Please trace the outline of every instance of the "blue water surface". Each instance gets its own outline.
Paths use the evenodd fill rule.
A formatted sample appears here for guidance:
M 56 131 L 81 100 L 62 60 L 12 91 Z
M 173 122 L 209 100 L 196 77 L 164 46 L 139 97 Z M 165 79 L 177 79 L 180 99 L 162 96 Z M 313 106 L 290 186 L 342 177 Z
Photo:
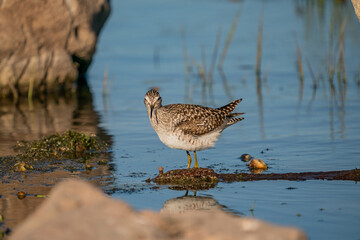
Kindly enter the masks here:
M 119 188 L 112 196 L 124 200 L 137 209 L 160 210 L 166 201 L 183 196 L 186 192 L 170 190 L 165 185 L 155 189 L 143 180 L 157 175 L 157 169 L 160 165 L 166 170 L 186 167 L 187 159 L 184 151 L 171 149 L 162 144 L 150 125 L 143 102 L 144 96 L 149 87 L 159 87 L 164 104 L 183 102 L 213 106 L 221 106 L 237 98 L 243 98 L 236 111 L 245 112 L 245 120 L 225 130 L 214 148 L 198 153 L 200 167 L 212 167 L 216 172 L 231 173 L 238 171 L 249 172 L 248 167 L 238 158 L 241 154 L 248 153 L 265 161 L 269 165 L 268 173 L 276 173 L 342 170 L 360 168 L 360 57 L 360 26 L 350 2 L 326 1 L 210 1 L 139 0 L 135 1 L 112 1 L 112 13 L 101 33 L 95 57 L 88 74 L 89 83 L 95 99 L 95 107 L 102 117 L 101 125 L 114 137 L 113 149 L 116 183 Z M 198 191 L 197 195 L 214 199 L 228 211 L 240 215 L 259 218 L 274 223 L 293 226 L 303 229 L 311 239 L 359 239 L 360 228 L 360 185 L 351 181 L 315 181 L 264 181 L 233 183 L 219 183 L 215 188 L 205 191 Z M 220 31 L 220 39 L 217 60 L 219 59 L 235 17 L 239 11 L 240 16 L 223 65 L 226 81 L 222 79 L 218 69 L 214 68 L 213 97 L 207 86 L 203 95 L 202 80 L 199 76 L 199 68 L 210 70 L 216 39 Z M 261 91 L 257 86 L 255 71 L 259 20 L 263 11 L 263 27 L 261 73 Z M 341 44 L 341 29 L 345 19 L 344 61 L 346 81 L 338 70 Z M 302 90 L 297 67 L 297 45 L 301 51 L 304 74 L 304 85 Z M 187 83 L 184 63 L 189 65 L 189 80 Z M 331 83 L 329 70 L 332 66 L 336 70 Z M 103 75 L 107 75 L 107 87 L 103 89 Z M 317 85 L 314 96 L 314 77 Z M 184 62 L 185 50 L 188 58 Z

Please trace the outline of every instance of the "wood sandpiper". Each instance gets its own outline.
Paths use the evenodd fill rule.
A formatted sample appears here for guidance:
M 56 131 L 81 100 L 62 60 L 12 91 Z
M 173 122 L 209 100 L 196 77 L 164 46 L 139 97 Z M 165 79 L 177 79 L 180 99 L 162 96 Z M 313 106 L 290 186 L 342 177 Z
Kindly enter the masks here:
M 188 163 L 187 168 L 190 168 L 191 162 L 191 157 L 189 151 L 194 151 L 194 156 L 195 160 L 194 169 L 199 167 L 196 154 L 195 152 L 213 147 L 219 137 L 224 129 L 244 119 L 235 117 L 245 113 L 232 113 L 238 103 L 242 101 L 242 99 L 236 100 L 220 108 L 211 108 L 198 105 L 184 104 L 170 104 L 162 107 L 162 100 L 158 91 L 151 89 L 145 95 L 144 103 L 147 109 L 147 113 L 151 124 L 161 141 L 170 148 L 181 149 L 187 151 Z

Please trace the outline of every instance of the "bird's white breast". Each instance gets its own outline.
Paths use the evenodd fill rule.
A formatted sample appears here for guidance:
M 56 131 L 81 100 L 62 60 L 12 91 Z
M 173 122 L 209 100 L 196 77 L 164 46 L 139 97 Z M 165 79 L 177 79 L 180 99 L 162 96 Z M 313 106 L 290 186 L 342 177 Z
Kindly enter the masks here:
M 177 132 L 174 132 L 164 131 L 161 129 L 154 129 L 157 133 L 160 140 L 166 145 L 171 148 L 180 149 L 190 151 L 198 151 L 210 148 L 214 146 L 221 133 L 221 131 L 220 130 L 216 130 L 206 134 L 198 136 L 187 135 L 183 135 Z

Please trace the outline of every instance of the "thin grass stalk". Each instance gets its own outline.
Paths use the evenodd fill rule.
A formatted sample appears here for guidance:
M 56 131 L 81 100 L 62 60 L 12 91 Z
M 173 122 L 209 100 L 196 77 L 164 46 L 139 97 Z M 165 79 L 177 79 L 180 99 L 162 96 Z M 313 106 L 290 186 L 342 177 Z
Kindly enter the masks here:
M 256 63 L 256 74 L 260 76 L 261 72 L 261 63 L 262 49 L 263 31 L 263 25 L 264 11 L 264 7 L 263 7 L 260 15 L 259 24 L 258 33 L 257 46 Z
M 255 199 L 250 209 L 251 212 L 255 211 L 254 210 L 255 205 L 256 201 Z
M 222 29 L 221 26 L 220 26 L 218 30 L 214 47 L 213 52 L 211 63 L 208 74 L 209 84 L 209 95 L 212 102 L 214 102 L 213 85 L 214 80 L 213 77 L 213 73 L 215 66 L 217 57 L 220 44 L 221 34 Z
M 108 76 L 108 72 L 107 67 L 104 71 L 103 80 L 102 92 L 102 96 L 105 97 L 107 94 L 107 88 Z
M 307 58 L 305 59 L 309 70 L 310 75 L 313 81 L 313 89 L 316 94 L 317 87 L 319 85 L 317 84 L 317 80 L 316 76 L 315 76 L 309 60 Z
M 181 33 L 182 40 L 183 58 L 184 67 L 185 79 L 185 102 L 189 101 L 190 85 L 190 73 L 189 68 L 188 57 L 186 41 L 186 34 L 185 27 L 183 27 Z
M 205 70 L 203 66 L 204 65 L 199 64 L 198 66 L 198 70 L 200 78 L 202 83 L 201 86 L 202 86 L 201 89 L 202 95 L 201 93 L 202 97 L 202 104 L 205 105 L 206 105 L 206 79 Z
M 317 82 L 317 77 L 315 77 L 314 73 L 309 60 L 307 57 L 305 60 L 307 64 L 308 70 L 309 68 L 310 75 L 313 81 L 313 87 L 312 96 L 308 106 L 308 111 L 310 108 L 310 107 L 315 99 L 318 85 Z
M 329 31 L 329 55 L 328 60 L 329 58 L 328 67 L 328 80 L 330 91 L 330 95 L 331 97 L 334 96 L 335 90 L 335 86 L 333 82 L 333 78 L 335 70 L 334 65 L 334 53 L 333 55 L 334 47 L 334 36 L 333 38 L 334 32 L 334 23 L 333 19 L 330 20 Z
M 206 106 L 206 96 L 207 80 L 206 74 L 207 70 L 206 63 L 206 56 L 205 45 L 203 44 L 201 48 L 202 64 L 202 65 L 199 72 L 202 80 L 202 104 L 205 104 Z
M 296 36 L 295 37 L 296 46 L 297 58 L 297 68 L 299 76 L 299 104 L 301 103 L 303 95 L 304 83 L 304 72 L 302 60 L 302 52 L 300 47 L 298 44 Z
M 217 67 L 220 68 L 222 68 L 224 62 L 227 55 L 228 50 L 230 45 L 232 41 L 233 36 L 236 30 L 237 25 L 241 14 L 242 7 L 240 7 L 237 12 L 235 16 L 231 27 L 229 32 L 227 36 L 226 42 L 222 51 L 220 59 Z
M 231 90 L 228 84 L 227 78 L 222 68 L 218 68 L 219 73 L 223 83 L 223 86 L 227 95 L 228 96 L 230 101 L 233 100 L 232 93 L 231 95 Z
M 346 19 L 344 19 L 341 25 L 339 39 L 339 55 L 337 67 L 337 75 L 339 86 L 340 95 L 343 99 L 345 97 L 346 85 L 347 80 L 346 79 L 345 60 L 345 35 Z
M 344 120 L 345 112 L 345 108 L 346 88 L 347 81 L 346 77 L 345 62 L 345 36 L 346 22 L 346 18 L 344 18 L 341 25 L 340 29 L 339 42 L 339 48 L 340 48 L 338 64 L 338 80 L 339 84 L 341 87 L 339 88 L 340 98 L 341 103 L 340 108 L 339 116 L 340 120 L 340 130 L 342 137 L 344 137 L 345 127 L 345 118 Z
M 263 104 L 262 87 L 261 79 L 260 75 L 257 74 L 255 77 L 256 81 L 256 91 L 258 99 L 259 121 L 260 119 L 260 132 L 263 139 L 265 139 L 266 138 L 264 124 L 264 115 Z
M 270 70 L 270 66 L 268 65 L 267 64 L 264 74 L 262 76 L 262 80 L 263 84 L 268 91 L 269 89 L 268 83 L 267 81 Z

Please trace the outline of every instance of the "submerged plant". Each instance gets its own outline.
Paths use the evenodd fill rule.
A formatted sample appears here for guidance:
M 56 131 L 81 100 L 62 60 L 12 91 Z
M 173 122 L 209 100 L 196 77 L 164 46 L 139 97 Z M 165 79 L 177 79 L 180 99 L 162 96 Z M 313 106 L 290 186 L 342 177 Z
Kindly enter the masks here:
M 108 144 L 104 143 L 94 136 L 89 136 L 85 134 L 69 130 L 62 134 L 55 134 L 48 137 L 45 137 L 40 140 L 30 141 L 19 141 L 15 147 L 19 152 L 18 156 L 25 158 L 31 158 L 35 160 L 39 159 L 50 158 L 60 159 L 65 157 L 71 159 L 78 158 L 79 154 L 106 151 L 108 148 Z
M 103 153 L 108 151 L 109 145 L 95 136 L 91 136 L 81 133 L 69 130 L 62 134 L 56 134 L 33 141 L 19 141 L 14 148 L 18 152 L 16 155 L 12 156 L 1 157 L 0 160 L 2 167 L 0 171 L 0 176 L 7 174 L 10 172 L 25 172 L 35 170 L 41 170 L 46 171 L 54 168 L 54 164 L 59 164 L 66 168 L 73 167 L 75 170 L 81 168 L 81 169 L 92 170 L 88 160 L 96 154 Z M 106 165 L 108 161 L 102 160 L 102 165 Z

